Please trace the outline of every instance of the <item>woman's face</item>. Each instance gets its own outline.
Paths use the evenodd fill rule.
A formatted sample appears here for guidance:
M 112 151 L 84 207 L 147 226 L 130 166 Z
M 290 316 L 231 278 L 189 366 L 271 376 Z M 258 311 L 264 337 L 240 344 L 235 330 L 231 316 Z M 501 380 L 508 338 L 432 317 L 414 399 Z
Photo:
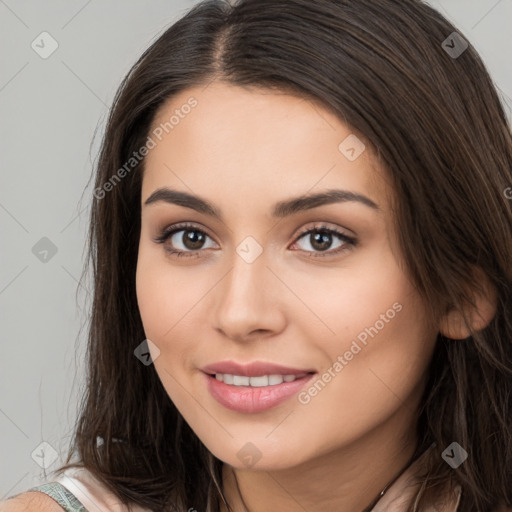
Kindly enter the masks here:
M 396 436 L 411 431 L 414 412 L 420 398 L 438 330 L 427 318 L 425 307 L 399 262 L 391 208 L 392 191 L 370 150 L 333 113 L 312 102 L 276 92 L 242 88 L 214 82 L 207 87 L 189 89 L 172 98 L 160 110 L 151 129 L 141 195 L 142 219 L 136 283 L 140 312 L 156 370 L 167 393 L 192 429 L 215 456 L 235 467 L 287 468 L 340 449 L 354 449 L 366 435 Z M 331 190 L 345 191 L 316 201 L 298 200 Z M 177 229 L 162 244 L 156 241 L 164 229 Z

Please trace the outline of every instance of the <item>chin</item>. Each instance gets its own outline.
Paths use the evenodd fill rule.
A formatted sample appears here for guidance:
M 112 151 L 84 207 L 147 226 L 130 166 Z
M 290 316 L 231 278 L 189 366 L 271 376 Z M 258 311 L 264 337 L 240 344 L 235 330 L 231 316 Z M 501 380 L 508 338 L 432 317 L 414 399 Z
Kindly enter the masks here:
M 210 452 L 221 461 L 239 470 L 252 470 L 271 471 L 288 469 L 299 465 L 307 461 L 308 457 L 304 450 L 304 446 L 276 446 L 268 441 L 242 442 L 233 439 L 233 444 L 228 447 L 224 445 L 212 447 L 206 445 Z

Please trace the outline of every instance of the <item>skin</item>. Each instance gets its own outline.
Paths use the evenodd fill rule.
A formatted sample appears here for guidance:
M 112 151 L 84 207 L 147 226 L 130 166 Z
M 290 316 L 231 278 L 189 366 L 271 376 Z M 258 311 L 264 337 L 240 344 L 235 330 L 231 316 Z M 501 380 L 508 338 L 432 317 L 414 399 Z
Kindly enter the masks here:
M 136 281 L 138 302 L 146 336 L 161 350 L 153 363 L 167 393 L 196 434 L 214 455 L 224 462 L 224 491 L 235 511 L 244 511 L 233 479 L 237 477 L 244 500 L 250 512 L 287 511 L 363 510 L 407 463 L 416 446 L 415 415 L 440 326 L 433 323 L 401 263 L 394 233 L 389 181 L 369 147 L 353 162 L 338 150 L 338 144 L 354 131 L 317 103 L 287 94 L 214 82 L 207 87 L 193 87 L 170 99 L 157 113 L 152 129 L 165 121 L 192 96 L 199 102 L 147 155 L 141 194 L 141 231 Z M 209 394 L 200 367 L 228 359 L 243 363 L 260 360 L 301 368 L 314 368 L 320 377 L 349 348 L 360 332 L 373 325 L 397 302 L 403 307 L 308 404 L 302 404 L 294 397 L 265 412 L 250 414 L 227 410 Z M 276 201 L 336 187 L 363 194 L 379 205 L 379 212 L 354 201 L 325 205 L 276 220 L 269 215 Z M 161 202 L 143 205 L 153 191 L 163 186 L 199 195 L 221 210 L 224 222 L 182 206 Z M 175 258 L 164 250 L 165 245 L 193 253 L 183 242 L 183 230 L 161 245 L 153 240 L 164 227 L 181 222 L 191 222 L 208 235 L 193 257 Z M 311 234 L 299 238 L 300 231 L 323 223 L 359 240 L 357 245 L 337 255 L 321 257 L 344 243 L 335 234 L 324 252 L 315 248 Z M 264 251 L 251 265 L 238 255 L 235 248 L 249 235 L 256 239 Z M 248 441 L 257 447 L 262 457 L 250 468 L 236 455 Z

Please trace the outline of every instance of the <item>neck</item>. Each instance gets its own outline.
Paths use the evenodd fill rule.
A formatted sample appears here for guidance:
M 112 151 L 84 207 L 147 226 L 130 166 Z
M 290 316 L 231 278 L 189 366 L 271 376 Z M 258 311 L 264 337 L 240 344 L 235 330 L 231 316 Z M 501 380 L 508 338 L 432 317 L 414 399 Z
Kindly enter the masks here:
M 225 464 L 223 468 L 223 481 L 224 493 L 232 511 L 239 512 L 266 512 L 270 510 L 278 510 L 284 512 L 338 510 L 364 511 L 369 510 L 379 501 L 381 492 L 388 487 L 410 466 L 416 446 L 415 426 L 409 407 L 401 407 L 387 422 L 376 427 L 361 438 L 351 444 L 317 457 L 293 468 L 265 471 L 234 468 Z M 220 512 L 229 512 L 223 503 Z

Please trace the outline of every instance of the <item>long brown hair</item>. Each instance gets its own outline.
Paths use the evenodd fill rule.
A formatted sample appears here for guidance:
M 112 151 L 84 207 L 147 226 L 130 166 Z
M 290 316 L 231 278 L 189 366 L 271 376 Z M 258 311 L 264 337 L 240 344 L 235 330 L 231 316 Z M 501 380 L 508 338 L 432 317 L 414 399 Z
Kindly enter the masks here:
M 497 290 L 497 312 L 488 326 L 464 340 L 450 340 L 439 334 L 418 419 L 418 456 L 433 443 L 437 444 L 416 505 L 419 511 L 449 482 L 462 486 L 461 512 L 487 512 L 512 499 L 512 201 L 507 198 L 512 182 L 512 142 L 508 123 L 496 90 L 481 60 L 471 44 L 457 56 L 442 43 L 457 30 L 435 10 L 418 0 L 207 0 L 197 4 L 167 30 L 143 53 L 121 84 L 111 108 L 98 162 L 88 244 L 94 287 L 88 342 L 87 386 L 66 464 L 55 473 L 75 465 L 86 467 L 126 504 L 135 503 L 155 511 L 220 510 L 222 462 L 211 455 L 180 415 L 164 389 L 152 364 L 145 367 L 134 355 L 134 350 L 145 338 L 136 298 L 135 277 L 140 228 L 140 195 L 144 158 L 115 183 L 112 178 L 147 140 L 152 120 L 163 102 L 187 88 L 218 80 L 242 86 L 260 86 L 320 102 L 365 137 L 377 155 L 396 194 L 395 215 L 396 231 L 405 268 L 436 319 L 450 307 L 462 310 L 473 301 L 471 291 L 478 287 L 474 269 L 478 268 Z M 442 460 L 440 453 L 455 440 L 470 454 L 467 460 L 455 470 Z M 458 49 L 468 41 L 459 30 Z

